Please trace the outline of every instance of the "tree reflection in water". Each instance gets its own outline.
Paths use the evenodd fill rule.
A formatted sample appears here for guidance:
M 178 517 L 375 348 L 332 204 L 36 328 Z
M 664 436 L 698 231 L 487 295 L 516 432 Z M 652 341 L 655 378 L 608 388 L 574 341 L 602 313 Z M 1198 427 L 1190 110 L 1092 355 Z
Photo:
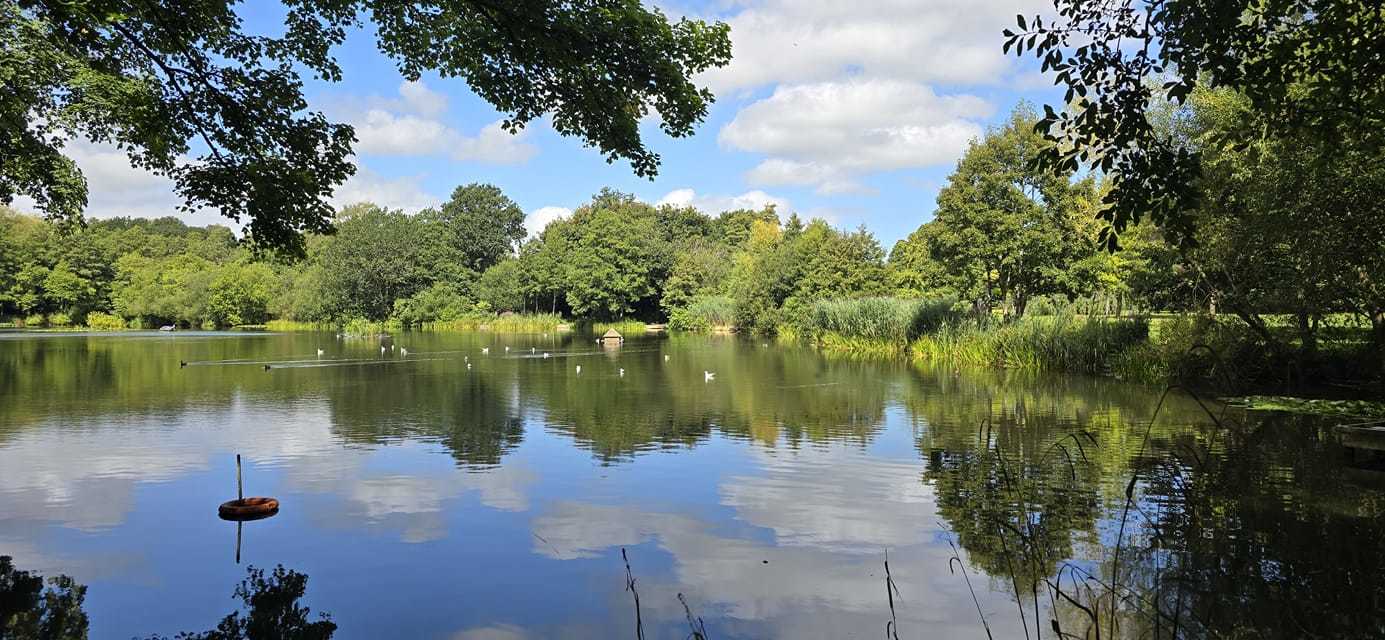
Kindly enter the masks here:
M 0 556 L 0 638 L 20 640 L 76 640 L 87 638 L 88 620 L 83 608 L 86 587 L 65 576 L 50 578 L 46 589 L 43 577 L 15 568 L 10 556 Z
M 974 441 L 942 440 L 924 431 L 918 445 L 928 461 L 924 479 L 937 490 L 939 512 L 972 564 L 1003 583 L 1018 607 L 1006 615 L 1017 616 L 1040 637 L 1057 633 L 1061 638 L 1385 637 L 1385 580 L 1385 506 L 1379 498 L 1380 474 L 1343 467 L 1344 452 L 1331 433 L 1331 422 L 1304 416 L 1253 414 L 1241 422 L 1214 415 L 1205 429 L 1151 418 L 1141 446 L 1133 452 L 1094 420 L 1060 422 L 1023 411 L 1024 401 L 983 402 Z M 1103 482 L 1097 468 L 1125 467 L 1120 482 Z
M 215 629 L 203 632 L 183 632 L 174 637 L 180 640 L 326 640 L 332 637 L 338 626 L 323 612 L 313 621 L 310 609 L 298 603 L 306 592 L 308 576 L 279 565 L 270 573 L 252 566 L 247 569 L 247 577 L 235 589 L 234 596 L 242 602 L 244 610 L 230 613 L 218 623 Z M 10 556 L 0 556 L 0 638 L 7 640 L 83 640 L 87 637 L 88 619 L 83 607 L 86 588 L 66 575 L 49 578 L 46 589 L 42 577 L 14 567 Z M 150 636 L 148 640 L 168 640 L 161 636 Z

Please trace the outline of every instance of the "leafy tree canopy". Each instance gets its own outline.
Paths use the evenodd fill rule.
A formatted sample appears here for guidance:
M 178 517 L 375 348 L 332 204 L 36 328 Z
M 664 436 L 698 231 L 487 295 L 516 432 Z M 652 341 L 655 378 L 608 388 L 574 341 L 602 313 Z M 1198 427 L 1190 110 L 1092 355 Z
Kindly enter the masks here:
M 1037 295 L 1069 292 L 1063 277 L 1071 264 L 1092 252 L 1092 239 L 1082 231 L 1084 193 L 1093 189 L 1090 179 L 1073 183 L 1070 175 L 1060 175 L 1036 168 L 1034 160 L 1045 149 L 1045 141 L 1034 130 L 1035 113 L 1026 105 L 1018 106 L 1005 126 L 990 130 L 982 140 L 974 141 L 939 194 L 934 223 L 938 228 L 925 234 L 932 257 L 943 264 L 948 280 L 955 290 L 988 310 L 1004 302 L 1015 315 L 1022 315 L 1027 302 Z
M 519 242 L 526 236 L 523 210 L 495 185 L 473 183 L 456 188 L 447 202 L 439 209 L 424 212 L 422 216 L 426 221 L 438 224 L 441 228 L 442 250 L 450 255 L 455 262 L 479 274 L 505 257 L 513 254 Z
M 1196 181 L 1202 169 L 1197 149 L 1153 126 L 1147 111 L 1163 101 L 1184 102 L 1196 86 L 1231 88 L 1245 95 L 1251 108 L 1239 125 L 1221 133 L 1228 144 L 1243 145 L 1275 133 L 1301 131 L 1326 140 L 1356 140 L 1377 149 L 1385 139 L 1385 15 L 1378 2 L 1366 0 L 1296 0 L 1265 2 L 1246 0 L 1055 0 L 1056 18 L 1017 16 L 1017 29 L 1006 29 L 1005 51 L 1031 52 L 1065 89 L 1070 109 L 1047 107 L 1040 127 L 1054 144 L 1042 154 L 1042 163 L 1051 168 L 1074 172 L 1080 164 L 1091 163 L 1114 180 L 1101 215 L 1110 224 L 1103 237 L 1109 249 L 1118 246 L 1118 234 L 1145 216 L 1152 218 L 1175 244 L 1192 245 L 1195 235 L 1190 213 L 1200 196 Z
M 185 210 L 211 208 L 236 221 L 246 220 L 249 235 L 261 245 L 303 250 L 302 230 L 325 233 L 332 229 L 329 195 L 352 174 L 353 129 L 307 108 L 300 71 L 320 80 L 339 81 L 343 72 L 331 53 L 351 29 L 372 21 L 380 50 L 393 59 L 406 79 L 417 79 L 425 70 L 465 80 L 476 93 L 508 115 L 503 126 L 513 133 L 546 112 L 560 134 L 578 136 L 610 160 L 628 159 L 639 176 L 654 176 L 660 159 L 640 137 L 639 120 L 654 110 L 666 134 L 686 137 L 705 116 L 713 94 L 690 81 L 695 74 L 730 61 L 729 29 L 725 24 L 683 19 L 675 22 L 633 0 L 466 0 L 462 2 L 383 0 L 287 0 L 284 33 L 276 37 L 246 33 L 231 0 L 163 0 L 135 3 L 116 0 L 0 0 L 0 204 L 22 194 L 32 197 L 50 218 L 78 221 L 88 198 L 80 169 L 63 152 L 63 143 L 78 138 L 120 146 L 134 165 L 172 178 Z

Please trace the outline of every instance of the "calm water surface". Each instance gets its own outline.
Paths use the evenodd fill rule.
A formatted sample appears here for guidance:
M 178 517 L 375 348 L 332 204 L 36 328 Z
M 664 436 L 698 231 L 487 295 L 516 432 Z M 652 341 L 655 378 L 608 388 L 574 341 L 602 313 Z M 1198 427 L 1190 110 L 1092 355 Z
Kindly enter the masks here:
M 634 612 L 620 549 L 628 553 L 648 638 L 685 638 L 689 632 L 679 593 L 714 638 L 874 638 L 891 618 L 882 562 L 888 552 L 901 638 L 984 638 L 977 604 L 996 637 L 1024 637 L 1013 591 L 1015 581 L 1053 575 L 1067 563 L 1179 610 L 1180 636 L 1251 630 L 1260 636 L 1379 637 L 1385 593 L 1385 504 L 1376 473 L 1348 465 L 1327 424 L 1289 416 L 1226 414 L 1238 426 L 1218 428 L 1193 399 L 1175 393 L 1150 427 L 1162 391 L 1087 378 L 924 370 L 901 365 L 826 359 L 810 351 L 732 339 L 686 338 L 635 340 L 605 353 L 586 337 L 401 334 L 394 339 L 410 353 L 379 353 L 380 342 L 313 334 L 183 333 L 172 335 L 0 334 L 0 551 L 23 569 L 72 576 L 85 585 L 93 638 L 123 638 L 209 629 L 236 605 L 230 594 L 249 566 L 284 566 L 310 576 L 305 605 L 331 613 L 340 638 L 634 638 Z M 236 453 L 246 460 L 247 495 L 275 495 L 285 506 L 276 518 L 245 524 L 237 563 L 237 525 L 217 519 L 216 505 L 234 496 Z M 1012 523 L 1027 522 L 1042 557 L 1017 564 Z M 1136 516 L 1127 517 L 1119 566 L 1110 562 L 1132 473 Z M 1171 633 L 1133 615 L 1123 626 L 1131 637 Z M 976 603 L 956 567 L 953 544 L 970 576 Z M 1057 617 L 1076 626 L 1081 617 L 1068 610 Z

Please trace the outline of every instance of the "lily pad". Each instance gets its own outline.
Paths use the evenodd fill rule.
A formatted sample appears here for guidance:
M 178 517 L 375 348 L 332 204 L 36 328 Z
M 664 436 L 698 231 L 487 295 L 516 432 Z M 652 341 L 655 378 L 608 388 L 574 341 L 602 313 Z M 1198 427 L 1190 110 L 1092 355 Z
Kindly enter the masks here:
M 1226 398 L 1221 399 L 1234 406 L 1253 410 L 1272 411 L 1333 416 L 1372 418 L 1385 418 L 1385 402 L 1362 400 L 1334 400 L 1301 398 L 1286 396 L 1269 396 L 1258 395 Z

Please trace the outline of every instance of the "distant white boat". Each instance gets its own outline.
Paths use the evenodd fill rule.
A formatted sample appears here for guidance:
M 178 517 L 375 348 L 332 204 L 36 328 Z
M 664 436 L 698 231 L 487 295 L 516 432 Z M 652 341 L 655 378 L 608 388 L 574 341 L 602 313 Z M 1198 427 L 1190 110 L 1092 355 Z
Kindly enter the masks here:
M 166 325 L 159 328 L 159 331 L 166 332 L 171 332 L 175 330 L 175 325 Z

